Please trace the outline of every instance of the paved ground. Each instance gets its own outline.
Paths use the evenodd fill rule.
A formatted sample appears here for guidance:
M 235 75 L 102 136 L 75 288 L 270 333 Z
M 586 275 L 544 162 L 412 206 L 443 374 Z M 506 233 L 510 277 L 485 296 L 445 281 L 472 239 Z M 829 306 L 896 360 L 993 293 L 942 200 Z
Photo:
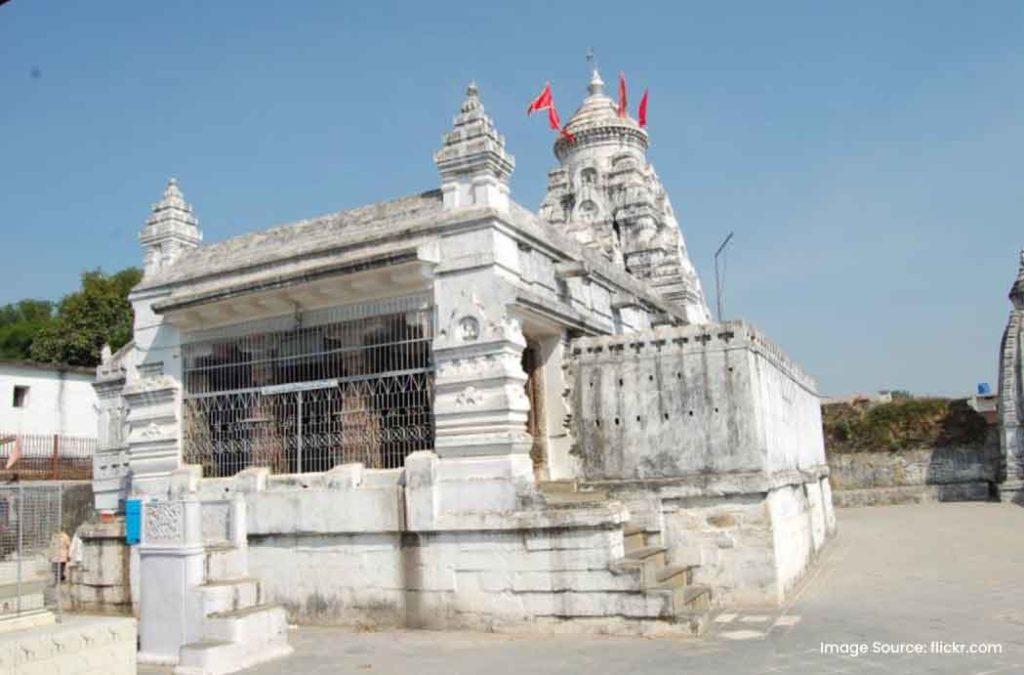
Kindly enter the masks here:
M 850 673 L 855 672 L 1024 673 L 1024 507 L 985 503 L 947 504 L 847 509 L 839 511 L 839 535 L 808 582 L 787 607 L 770 612 L 754 610 L 719 614 L 710 637 L 701 640 L 659 638 L 515 637 L 480 634 L 405 631 L 357 634 L 329 628 L 300 628 L 290 633 L 295 655 L 245 672 L 254 674 L 289 673 L 413 673 L 417 675 L 476 673 L 495 675 L 531 673 Z M 875 649 L 917 643 L 930 652 L 933 640 L 948 643 L 995 643 L 1003 653 L 982 655 L 952 654 L 896 655 L 877 653 Z M 822 654 L 822 642 L 843 645 L 847 653 L 861 643 L 868 652 L 857 656 Z

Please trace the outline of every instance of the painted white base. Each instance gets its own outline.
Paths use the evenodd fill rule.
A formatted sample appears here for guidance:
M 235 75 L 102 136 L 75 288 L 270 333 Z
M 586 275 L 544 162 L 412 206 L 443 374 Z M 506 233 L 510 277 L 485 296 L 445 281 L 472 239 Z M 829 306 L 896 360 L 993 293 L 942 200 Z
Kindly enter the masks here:
M 92 673 L 106 675 L 134 675 L 136 671 L 136 624 L 134 619 L 121 617 L 102 617 L 79 615 L 66 616 L 62 623 L 54 623 L 21 630 L 0 633 L 0 672 L 21 675 L 51 675 L 55 673 Z

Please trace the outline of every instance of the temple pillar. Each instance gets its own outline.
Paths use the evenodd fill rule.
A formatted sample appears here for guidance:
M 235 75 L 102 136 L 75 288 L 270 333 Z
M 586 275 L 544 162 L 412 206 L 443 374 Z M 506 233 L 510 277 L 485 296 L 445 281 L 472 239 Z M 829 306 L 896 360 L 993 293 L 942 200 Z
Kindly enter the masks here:
M 141 585 L 140 605 L 139 662 L 151 664 L 178 664 L 181 646 L 199 640 L 203 614 L 200 596 L 193 590 L 204 582 L 203 549 L 200 516 L 200 503 L 192 497 L 183 500 L 146 502 L 143 509 L 142 539 L 139 547 Z

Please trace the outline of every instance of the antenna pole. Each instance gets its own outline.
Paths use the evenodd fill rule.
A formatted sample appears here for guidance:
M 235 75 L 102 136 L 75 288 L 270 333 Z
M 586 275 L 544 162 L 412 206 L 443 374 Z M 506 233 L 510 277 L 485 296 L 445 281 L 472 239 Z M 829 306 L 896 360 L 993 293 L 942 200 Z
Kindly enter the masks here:
M 720 256 L 733 238 L 734 232 L 730 232 L 719 246 L 714 255 L 715 272 L 716 294 L 717 316 L 719 322 L 722 321 L 723 312 L 722 291 L 721 293 L 722 283 L 719 265 L 719 260 Z

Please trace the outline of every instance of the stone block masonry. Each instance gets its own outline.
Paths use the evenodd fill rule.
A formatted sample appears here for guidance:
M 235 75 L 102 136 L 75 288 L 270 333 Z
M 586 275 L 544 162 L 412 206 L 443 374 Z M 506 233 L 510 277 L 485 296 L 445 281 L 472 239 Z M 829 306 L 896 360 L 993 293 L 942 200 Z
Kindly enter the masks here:
M 980 448 L 938 448 L 905 450 L 886 452 L 830 453 L 829 460 L 835 505 L 840 507 L 929 502 L 934 501 L 964 501 L 989 500 L 994 495 L 1001 464 L 1001 453 L 998 447 L 992 445 Z
M 292 622 L 345 625 L 360 628 L 407 627 L 510 631 L 563 629 L 590 632 L 645 634 L 694 632 L 688 607 L 696 593 L 646 577 L 644 565 L 629 563 L 623 532 L 629 512 L 620 502 L 604 502 L 549 509 L 529 486 L 510 496 L 497 489 L 473 494 L 469 484 L 491 474 L 496 479 L 522 460 L 469 458 L 442 460 L 428 451 L 411 457 L 406 470 L 367 470 L 359 465 L 344 465 L 324 474 L 280 477 L 266 476 L 255 468 L 230 479 L 200 481 L 198 498 L 242 496 L 248 505 L 249 569 L 267 602 L 285 606 Z M 333 513 L 346 514 L 344 519 L 325 517 Z
M 821 426 L 820 407 L 813 380 L 752 326 L 741 321 L 720 324 L 658 329 L 633 334 L 580 339 L 571 343 L 566 379 L 569 384 L 567 395 L 573 413 L 569 426 L 584 485 L 599 488 L 628 505 L 633 517 L 662 532 L 664 544 L 677 564 L 695 565 L 694 579 L 715 588 L 716 601 L 725 604 L 773 604 L 782 601 L 835 530 L 835 524 Z
M 772 472 L 818 468 L 825 464 L 818 398 L 812 380 L 761 334 L 743 321 L 720 324 L 656 329 L 639 333 L 583 339 L 573 343 L 568 365 L 575 455 L 581 459 L 583 478 L 590 481 L 670 478 L 705 473 Z

